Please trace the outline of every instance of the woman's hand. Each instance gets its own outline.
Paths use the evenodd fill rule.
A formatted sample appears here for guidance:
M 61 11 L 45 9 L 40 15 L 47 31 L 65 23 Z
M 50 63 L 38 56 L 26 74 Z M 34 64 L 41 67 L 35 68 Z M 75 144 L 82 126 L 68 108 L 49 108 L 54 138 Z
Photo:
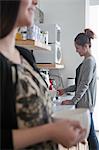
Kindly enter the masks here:
M 58 95 L 61 96 L 65 93 L 64 90 L 65 89 L 58 89 L 57 92 L 58 90 Z
M 62 101 L 61 105 L 72 105 L 75 104 L 71 101 L 73 100 L 65 100 L 63 101 Z
M 72 121 L 60 119 L 60 120 L 57 121 L 53 123 L 50 123 L 43 125 L 31 128 L 21 129 L 19 129 L 13 130 L 13 141 L 14 149 L 24 149 L 24 148 L 29 146 L 32 145 L 47 141 L 53 141 L 58 144 L 60 144 L 67 148 L 77 145 L 77 143 L 84 141 L 86 133 L 86 130 L 82 128 L 79 122 L 77 121 Z
M 79 122 L 77 121 L 64 120 L 60 120 L 60 121 L 53 123 L 52 126 L 50 133 L 51 135 L 51 140 L 55 141 L 56 143 L 60 143 L 62 145 L 67 148 L 69 148 L 73 146 L 77 145 L 77 143 L 82 142 L 84 139 L 86 134 L 86 130 L 82 128 Z

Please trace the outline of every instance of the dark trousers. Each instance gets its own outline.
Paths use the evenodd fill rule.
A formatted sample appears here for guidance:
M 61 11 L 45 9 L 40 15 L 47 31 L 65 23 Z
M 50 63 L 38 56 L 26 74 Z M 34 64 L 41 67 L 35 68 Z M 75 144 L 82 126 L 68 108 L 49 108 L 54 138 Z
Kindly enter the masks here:
M 93 116 L 91 112 L 90 114 L 91 122 L 90 131 L 89 135 L 87 141 L 88 139 L 88 142 L 89 150 L 99 150 L 99 144 L 96 134 L 94 127 Z

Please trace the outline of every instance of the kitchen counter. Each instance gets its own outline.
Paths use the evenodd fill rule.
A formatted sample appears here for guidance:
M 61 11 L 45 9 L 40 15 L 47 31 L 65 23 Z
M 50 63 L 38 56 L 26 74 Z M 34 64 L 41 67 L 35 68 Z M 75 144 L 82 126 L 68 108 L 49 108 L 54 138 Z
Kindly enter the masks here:
M 53 112 L 58 111 L 65 109 L 75 109 L 75 105 L 61 105 L 62 101 L 67 100 L 65 99 L 71 100 L 73 98 L 74 94 L 70 95 L 67 95 L 59 96 L 58 99 L 54 98 L 53 101 Z

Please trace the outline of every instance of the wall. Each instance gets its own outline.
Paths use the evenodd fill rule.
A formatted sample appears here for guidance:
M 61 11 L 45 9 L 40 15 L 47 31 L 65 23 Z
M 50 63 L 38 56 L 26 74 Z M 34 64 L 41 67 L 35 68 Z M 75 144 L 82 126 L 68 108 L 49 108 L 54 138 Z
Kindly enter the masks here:
M 73 41 L 75 37 L 79 32 L 83 32 L 84 27 L 85 29 L 87 19 L 85 15 L 89 12 L 85 10 L 88 8 L 86 4 L 87 4 L 88 0 L 40 0 L 39 3 L 39 7 L 43 10 L 45 15 L 45 19 L 44 22 L 49 23 L 56 23 L 60 25 L 62 30 L 61 35 L 61 44 L 63 56 L 63 60 L 65 67 L 64 69 L 59 71 L 59 73 L 63 79 L 64 86 L 66 86 L 66 81 L 67 77 L 75 77 L 75 70 L 77 66 L 78 66 L 82 59 L 79 56 L 75 51 L 74 45 L 74 41 Z
M 90 5 L 99 5 L 99 0 L 90 0 Z

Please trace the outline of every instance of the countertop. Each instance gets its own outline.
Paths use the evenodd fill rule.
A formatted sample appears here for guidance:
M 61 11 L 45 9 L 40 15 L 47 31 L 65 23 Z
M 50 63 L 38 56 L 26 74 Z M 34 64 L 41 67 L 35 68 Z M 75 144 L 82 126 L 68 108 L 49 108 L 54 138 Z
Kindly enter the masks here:
M 53 112 L 58 111 L 65 109 L 75 109 L 75 105 L 61 105 L 62 101 L 67 100 L 65 99 L 71 100 L 73 98 L 74 94 L 70 94 L 72 95 L 67 95 L 59 96 L 58 99 L 54 98 L 53 101 Z

